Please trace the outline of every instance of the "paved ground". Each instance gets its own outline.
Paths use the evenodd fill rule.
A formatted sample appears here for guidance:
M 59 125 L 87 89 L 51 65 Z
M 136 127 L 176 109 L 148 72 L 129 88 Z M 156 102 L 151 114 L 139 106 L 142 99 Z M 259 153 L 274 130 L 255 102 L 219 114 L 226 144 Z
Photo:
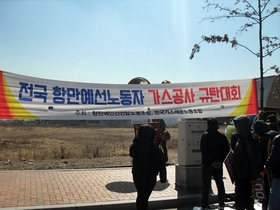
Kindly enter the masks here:
M 182 207 L 176 208 L 164 209 L 160 209 L 163 210 L 199 210 L 200 207 L 184 206 Z M 226 210 L 233 210 L 235 209 L 233 205 L 234 205 L 234 202 L 231 202 L 227 203 L 225 208 L 223 209 Z M 261 205 L 260 203 L 256 203 L 254 207 L 255 209 L 256 210 L 261 210 L 262 208 L 261 209 Z M 210 208 L 211 210 L 218 209 L 218 205 L 217 204 L 213 204 L 209 206 L 211 207 Z
M 131 166 L 124 168 L 116 168 L 76 170 L 60 170 L 28 171 L 0 171 L 0 209 L 6 210 L 41 209 L 90 209 L 135 209 L 136 190 L 132 181 Z M 162 184 L 158 182 L 150 198 L 149 207 L 152 209 L 179 209 L 182 207 L 192 209 L 193 206 L 199 206 L 200 202 L 200 191 L 193 191 L 191 192 L 180 187 L 176 186 L 175 169 L 174 165 L 167 166 L 168 183 Z M 233 193 L 234 187 L 230 181 L 225 169 L 225 178 L 224 180 L 227 193 Z M 213 183 L 213 196 L 211 196 L 211 202 L 216 203 L 216 187 Z M 215 209 L 215 203 L 211 206 Z

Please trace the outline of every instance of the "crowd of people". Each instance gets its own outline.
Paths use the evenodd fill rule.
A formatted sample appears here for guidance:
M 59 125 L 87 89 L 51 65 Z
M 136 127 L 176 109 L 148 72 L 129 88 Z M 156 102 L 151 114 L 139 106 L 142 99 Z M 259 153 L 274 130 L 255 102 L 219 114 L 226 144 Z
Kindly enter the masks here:
M 211 179 L 213 178 L 217 186 L 219 204 L 218 209 L 223 210 L 225 206 L 225 198 L 226 194 L 223 179 L 223 162 L 231 150 L 232 155 L 232 163 L 235 191 L 234 199 L 235 203 L 235 209 L 240 210 L 254 210 L 254 198 L 252 194 L 252 188 L 260 179 L 264 190 L 265 199 L 261 200 L 263 210 L 280 210 L 280 119 L 277 121 L 276 115 L 269 115 L 266 121 L 260 120 L 255 121 L 252 127 L 249 117 L 243 116 L 234 117 L 234 123 L 236 130 L 231 139 L 231 149 L 226 136 L 218 131 L 219 127 L 217 119 L 211 117 L 207 121 L 207 130 L 201 135 L 200 144 L 200 148 L 202 156 L 202 195 L 201 210 L 209 208 L 208 200 L 211 187 Z M 137 209 L 148 209 L 148 200 L 155 186 L 157 177 L 159 175 L 161 184 L 167 182 L 166 167 L 166 163 L 168 159 L 166 144 L 161 138 L 157 138 L 155 130 L 149 123 L 141 125 L 133 142 L 130 148 L 130 155 L 133 159 L 133 166 L 132 168 L 133 180 L 137 190 L 137 194 L 136 203 Z M 155 121 L 160 124 L 162 129 L 161 134 L 165 129 L 165 124 L 163 120 Z
M 235 189 L 235 208 L 238 210 L 254 210 L 254 201 L 255 197 L 252 194 L 252 188 L 260 179 L 264 190 L 264 199 L 260 201 L 262 204 L 262 210 L 276 210 L 280 209 L 280 118 L 277 122 L 277 117 L 273 114 L 268 116 L 266 122 L 262 120 L 258 120 L 252 125 L 250 119 L 245 116 L 239 116 L 234 118 L 234 122 L 236 131 L 231 138 L 232 165 Z M 225 190 L 222 178 L 222 165 L 229 149 L 228 141 L 222 134 L 218 132 L 218 123 L 216 119 L 212 118 L 207 120 L 208 130 L 201 136 L 200 147 L 202 155 L 202 182 L 203 184 L 201 209 L 209 209 L 208 200 L 209 192 L 212 176 L 215 181 L 217 186 L 218 192 L 219 205 L 218 209 L 224 209 Z

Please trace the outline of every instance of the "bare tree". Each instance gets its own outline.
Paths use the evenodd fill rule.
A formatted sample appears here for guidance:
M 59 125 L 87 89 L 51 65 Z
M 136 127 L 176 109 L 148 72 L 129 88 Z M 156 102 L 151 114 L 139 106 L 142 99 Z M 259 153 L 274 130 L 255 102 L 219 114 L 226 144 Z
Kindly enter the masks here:
M 214 35 L 207 36 L 203 35 L 202 39 L 199 43 L 194 45 L 189 59 L 193 59 L 195 54 L 200 51 L 200 44 L 204 42 L 209 43 L 223 43 L 230 44 L 232 48 L 242 47 L 259 58 L 260 74 L 260 101 L 261 103 L 259 107 L 261 112 L 263 111 L 263 96 L 264 92 L 263 77 L 263 73 L 269 70 L 275 70 L 276 74 L 278 74 L 278 85 L 274 89 L 274 93 L 276 93 L 278 98 L 280 95 L 280 76 L 279 67 L 274 65 L 264 72 L 263 63 L 263 59 L 268 56 L 272 56 L 273 52 L 280 48 L 280 41 L 279 37 L 269 37 L 263 35 L 263 25 L 265 20 L 279 12 L 280 14 L 280 3 L 277 4 L 271 7 L 271 0 L 258 0 L 255 6 L 251 3 L 255 1 L 243 0 L 236 0 L 235 3 L 236 8 L 229 8 L 225 6 L 221 3 L 214 3 L 209 0 L 205 0 L 206 6 L 202 9 L 210 11 L 211 9 L 218 10 L 222 14 L 215 16 L 210 16 L 202 19 L 202 21 L 209 21 L 213 22 L 219 19 L 227 19 L 244 18 L 246 19 L 246 23 L 240 27 L 241 28 L 237 31 L 240 36 L 243 32 L 247 31 L 255 26 L 259 27 L 258 28 L 258 37 L 259 51 L 255 52 L 245 45 L 238 42 L 235 37 L 230 40 L 227 34 L 223 35 L 224 36 Z M 280 23 L 276 24 L 276 26 L 276 27 L 280 27 Z

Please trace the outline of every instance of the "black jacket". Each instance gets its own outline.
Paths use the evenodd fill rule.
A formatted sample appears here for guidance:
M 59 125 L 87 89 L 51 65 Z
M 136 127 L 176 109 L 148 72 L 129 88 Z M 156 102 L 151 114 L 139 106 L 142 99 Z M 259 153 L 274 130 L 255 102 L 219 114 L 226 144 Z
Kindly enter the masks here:
M 271 145 L 268 145 L 271 139 L 271 143 L 272 141 L 273 140 L 275 136 L 279 134 L 280 133 L 273 130 L 270 130 L 270 131 L 262 135 L 259 142 L 260 144 L 260 148 L 262 156 L 262 161 L 263 165 L 264 165 L 268 157 L 270 152 L 270 148 L 267 147 L 271 147 Z
M 276 179 L 280 179 L 280 135 L 277 135 L 273 140 L 271 150 L 270 156 L 268 158 L 265 164 L 268 169 L 272 169 L 272 173 L 273 175 Z
M 238 136 L 238 140 L 235 146 L 233 157 L 233 171 L 235 179 L 236 180 L 244 179 L 255 180 L 260 177 L 260 173 L 263 169 L 262 158 L 259 143 L 258 141 L 251 132 L 251 124 L 250 120 L 246 117 L 242 116 L 242 117 L 235 118 L 234 122 L 235 122 L 236 127 L 239 127 Z
M 220 132 L 215 129 L 207 129 L 207 132 L 203 133 L 201 137 L 200 146 L 200 148 L 202 156 L 202 164 L 209 166 L 214 162 L 219 162 L 223 163 L 224 160 L 230 150 L 228 141 L 225 135 L 220 133 Z
M 166 177 L 167 175 L 165 163 L 165 159 L 164 155 L 162 151 L 157 145 L 152 142 L 143 142 L 140 140 L 136 140 L 130 147 L 130 155 L 133 159 L 133 164 L 132 171 L 133 175 L 148 176 L 157 176 L 159 172 L 160 180 L 162 183 L 166 182 Z
M 238 140 L 238 135 L 235 131 L 233 134 L 232 132 L 231 141 L 231 147 L 233 151 Z

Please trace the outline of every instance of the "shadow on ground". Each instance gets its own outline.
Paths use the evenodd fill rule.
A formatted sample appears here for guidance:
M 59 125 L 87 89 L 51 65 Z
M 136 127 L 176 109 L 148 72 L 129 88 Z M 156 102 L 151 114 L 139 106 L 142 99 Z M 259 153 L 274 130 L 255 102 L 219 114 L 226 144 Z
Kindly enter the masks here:
M 112 182 L 107 184 L 106 187 L 109 190 L 114 192 L 123 193 L 131 193 L 136 192 L 136 190 L 135 186 L 133 182 L 121 181 L 119 182 Z M 158 181 L 153 191 L 162 191 L 169 187 L 171 185 L 168 182 L 164 183 L 160 183 L 160 181 Z

